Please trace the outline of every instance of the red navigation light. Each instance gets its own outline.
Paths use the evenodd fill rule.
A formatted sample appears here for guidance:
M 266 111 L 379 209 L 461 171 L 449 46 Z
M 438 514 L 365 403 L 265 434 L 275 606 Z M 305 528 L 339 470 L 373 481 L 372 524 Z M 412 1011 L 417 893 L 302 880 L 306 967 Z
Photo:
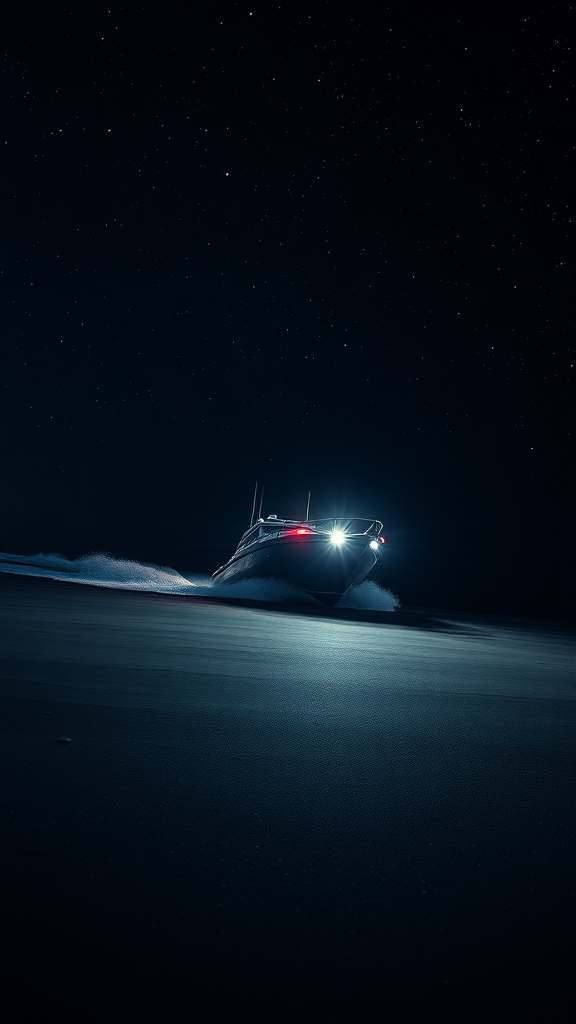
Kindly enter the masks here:
M 281 536 L 293 536 L 312 535 L 314 531 L 306 527 L 299 527 L 281 531 Z
M 387 542 L 383 536 L 379 536 L 378 540 L 383 544 Z

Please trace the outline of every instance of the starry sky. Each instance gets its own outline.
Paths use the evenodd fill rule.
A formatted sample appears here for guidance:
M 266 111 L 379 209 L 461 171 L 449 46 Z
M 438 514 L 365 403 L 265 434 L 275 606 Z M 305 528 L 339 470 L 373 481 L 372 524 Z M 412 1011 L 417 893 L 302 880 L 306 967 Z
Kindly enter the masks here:
M 570 237 L 574 158 L 573 14 L 568 4 L 494 6 L 318 3 L 216 3 L 207 4 L 69 5 L 14 9 L 5 21 L 3 329 L 3 549 L 25 553 L 50 550 L 75 555 L 92 549 L 209 573 L 229 556 L 249 519 L 255 479 L 265 484 L 264 513 L 301 517 L 312 490 L 311 515 L 352 514 L 379 517 L 385 525 L 388 582 L 405 603 L 517 614 L 569 616 L 574 602 L 573 479 L 574 249 Z

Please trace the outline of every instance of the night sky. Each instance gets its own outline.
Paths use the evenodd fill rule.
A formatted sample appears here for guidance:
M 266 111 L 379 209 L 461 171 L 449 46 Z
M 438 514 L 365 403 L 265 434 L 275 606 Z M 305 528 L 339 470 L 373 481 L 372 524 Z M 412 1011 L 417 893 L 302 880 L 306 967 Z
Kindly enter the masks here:
M 92 550 L 210 573 L 231 553 L 249 520 L 255 479 L 265 484 L 264 514 L 303 517 L 310 488 L 311 515 L 354 514 L 381 518 L 388 543 L 384 581 L 409 604 L 526 615 L 569 617 L 574 601 L 572 376 L 574 359 L 573 252 L 570 219 L 574 161 L 573 15 L 568 4 L 474 5 L 317 3 L 87 5 L 19 6 L 4 18 L 4 235 L 2 548 L 12 552 L 58 551 L 71 557 Z

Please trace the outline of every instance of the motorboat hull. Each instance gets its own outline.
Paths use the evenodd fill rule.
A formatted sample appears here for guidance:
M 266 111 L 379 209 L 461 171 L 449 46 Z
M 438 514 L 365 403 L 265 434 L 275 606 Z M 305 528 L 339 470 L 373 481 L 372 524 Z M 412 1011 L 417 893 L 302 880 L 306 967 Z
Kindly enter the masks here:
M 360 583 L 371 570 L 377 561 L 376 551 L 371 547 L 368 538 L 352 538 L 340 547 L 333 544 L 328 538 L 313 535 L 300 537 L 279 537 L 265 541 L 245 551 L 238 551 L 226 565 L 220 568 L 212 577 L 215 582 L 234 582 L 242 580 L 260 578 L 278 578 L 294 585 L 326 604 L 335 604 L 348 587 Z

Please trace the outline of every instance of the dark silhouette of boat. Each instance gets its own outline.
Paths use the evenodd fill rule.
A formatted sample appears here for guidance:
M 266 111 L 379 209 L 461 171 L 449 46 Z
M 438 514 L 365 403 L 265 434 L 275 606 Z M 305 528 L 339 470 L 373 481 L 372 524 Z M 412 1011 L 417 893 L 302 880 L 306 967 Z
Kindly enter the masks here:
M 260 518 L 244 533 L 232 557 L 212 575 L 214 582 L 231 582 L 259 578 L 278 578 L 295 585 L 322 602 L 331 605 L 336 603 L 348 587 L 359 584 L 374 567 L 383 550 L 382 522 L 373 519 L 336 517 L 326 519 L 284 520 L 270 514 L 266 519 Z

